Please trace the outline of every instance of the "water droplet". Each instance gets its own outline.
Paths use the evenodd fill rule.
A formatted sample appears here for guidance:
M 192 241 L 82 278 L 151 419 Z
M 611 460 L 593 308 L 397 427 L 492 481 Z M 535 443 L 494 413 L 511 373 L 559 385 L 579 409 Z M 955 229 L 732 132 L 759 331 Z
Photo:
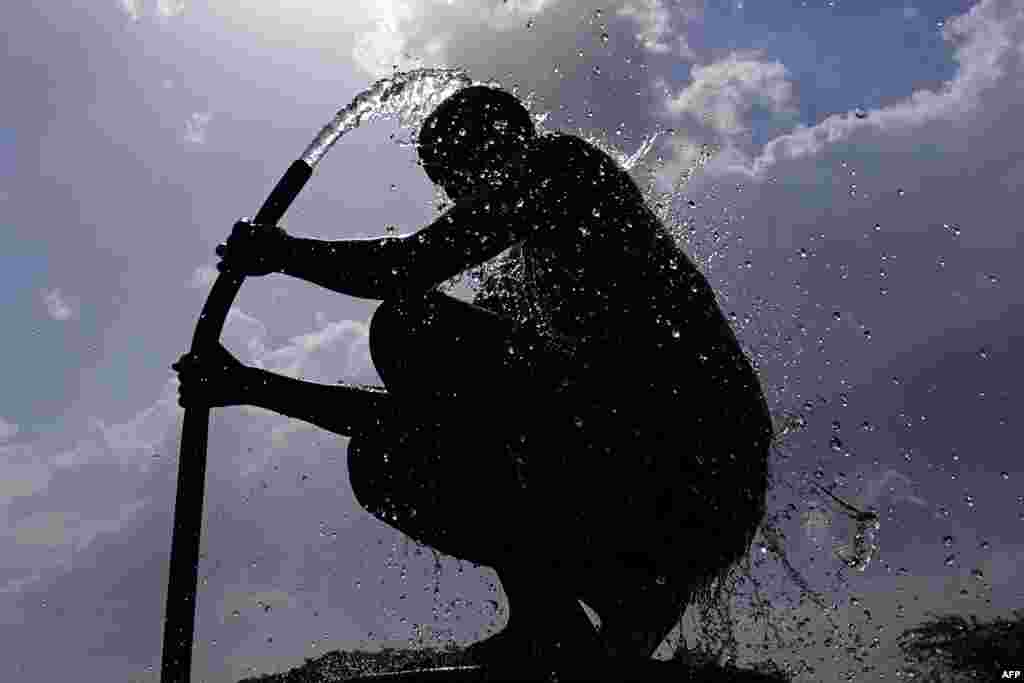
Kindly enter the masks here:
M 989 550 L 991 546 L 990 542 L 986 540 L 983 540 L 980 544 L 980 546 L 979 546 L 981 550 Z
M 609 36 L 608 33 L 602 33 L 600 37 L 602 43 L 607 44 L 609 40 Z
M 574 423 L 577 428 L 580 429 L 584 426 L 584 421 L 581 417 L 577 416 L 574 419 Z
M 801 248 L 798 253 L 800 258 L 803 259 L 807 259 L 808 255 L 808 253 L 806 249 L 805 248 Z
M 840 438 L 836 436 L 832 436 L 830 439 L 830 448 L 835 452 L 841 452 L 843 444 Z
M 599 66 L 596 65 L 592 67 L 592 71 L 593 75 L 598 76 L 602 75 L 601 74 L 601 70 Z
M 526 29 L 530 31 L 532 31 L 534 27 L 535 23 L 533 19 L 529 19 L 526 23 Z
M 947 548 L 952 547 L 955 541 L 954 537 L 950 535 L 943 536 L 942 542 L 943 546 Z
M 240 611 L 237 609 L 236 609 L 232 611 L 232 617 L 238 618 L 239 616 L 240 618 Z
M 881 226 L 880 223 L 876 223 L 873 228 L 875 232 L 879 232 L 881 230 Z
M 970 494 L 965 494 L 963 500 L 966 505 L 970 508 L 974 508 L 975 501 L 974 497 Z
M 1008 472 L 1004 471 L 1003 470 L 1000 475 L 1003 480 L 1008 480 L 1010 476 Z
M 944 562 L 945 566 L 950 567 L 954 565 L 956 561 L 956 557 L 955 554 L 950 554 L 945 558 Z
M 901 197 L 905 196 L 905 192 L 902 188 L 898 188 L 900 189 L 897 189 L 897 194 L 900 198 Z
M 835 321 L 840 321 L 842 317 L 842 315 L 840 311 L 837 311 L 833 312 L 832 316 Z
M 989 284 L 995 285 L 999 283 L 999 277 L 995 274 L 989 274 L 987 277 Z
M 867 119 L 868 114 L 863 108 L 857 107 L 854 111 L 856 118 L 861 119 Z

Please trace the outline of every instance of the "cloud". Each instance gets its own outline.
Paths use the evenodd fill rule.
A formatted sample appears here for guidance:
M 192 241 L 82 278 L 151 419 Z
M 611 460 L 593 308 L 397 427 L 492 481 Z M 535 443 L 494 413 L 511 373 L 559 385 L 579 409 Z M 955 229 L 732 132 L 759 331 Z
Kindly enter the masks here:
M 74 439 L 72 448 L 54 448 L 44 441 L 0 447 L 0 519 L 7 521 L 0 526 L 0 553 L 6 558 L 5 565 L 19 574 L 6 577 L 0 588 L 0 592 L 20 590 L 31 584 L 46 572 L 72 566 L 74 556 L 101 534 L 117 532 L 136 518 L 148 504 L 149 498 L 138 493 L 140 486 L 164 454 L 158 453 L 174 435 L 183 410 L 176 404 L 176 380 L 168 380 L 156 401 L 125 422 L 108 425 L 96 418 L 91 419 L 84 434 Z M 101 483 L 107 493 L 97 497 Z
M 16 436 L 19 430 L 19 426 L 9 422 L 0 417 L 0 442 L 5 441 Z
M 350 56 L 362 70 L 376 76 L 388 75 L 396 65 L 401 70 L 446 62 L 450 59 L 449 46 L 458 40 L 457 36 L 478 35 L 482 32 L 504 32 L 523 29 L 527 22 L 555 4 L 559 0 L 523 0 L 481 5 L 477 3 L 454 3 L 447 0 L 385 0 L 363 8 L 367 10 L 364 20 L 366 27 L 358 33 Z M 354 23 L 360 20 L 350 16 L 348 20 Z
M 43 290 L 42 298 L 50 317 L 59 321 L 65 321 L 78 318 L 78 301 L 74 298 L 69 298 L 62 294 L 59 289 Z
M 670 117 L 677 118 L 686 115 L 702 121 L 718 134 L 728 139 L 750 130 L 750 115 L 754 108 L 760 106 L 774 113 L 795 113 L 792 84 L 788 79 L 788 71 L 782 63 L 761 61 L 756 54 L 734 53 L 725 59 L 706 65 L 693 67 L 691 74 L 692 80 L 678 95 L 669 98 L 665 106 Z
M 186 4 L 185 0 L 156 0 L 155 5 L 155 14 L 160 19 L 164 19 L 176 16 L 182 15 L 185 10 Z M 143 0 L 118 0 L 118 3 L 122 10 L 130 17 L 132 21 L 139 21 L 143 14 Z
M 372 361 L 369 354 L 369 324 L 353 320 L 329 321 L 323 313 L 317 313 L 316 320 L 320 327 L 312 332 L 290 338 L 286 344 L 274 347 L 269 340 L 267 328 L 261 321 L 234 306 L 229 312 L 222 337 L 226 347 L 244 347 L 247 351 L 249 364 L 288 376 L 326 383 L 333 383 L 344 378 L 368 377 L 374 374 Z
M 615 13 L 619 16 L 628 17 L 638 24 L 639 30 L 635 37 L 644 48 L 653 53 L 662 55 L 669 54 L 686 59 L 692 60 L 697 58 L 686 39 L 685 33 L 672 25 L 672 14 L 664 0 L 637 0 L 633 2 L 628 2 Z M 687 5 L 679 7 L 677 2 L 677 10 L 681 9 L 685 20 L 695 20 L 700 16 L 696 7 Z M 665 41 L 674 37 L 675 44 L 672 45 Z
M 184 140 L 190 143 L 200 145 L 206 142 L 207 127 L 214 116 L 208 112 L 197 112 L 192 114 L 185 124 Z
M 935 129 L 928 124 L 947 124 L 939 135 L 963 137 L 965 127 L 985 106 L 998 107 L 1016 89 L 1013 84 L 1020 80 L 1015 61 L 1019 59 L 1020 45 L 1024 44 L 1024 16 L 1011 0 L 983 0 L 965 14 L 956 17 L 944 24 L 943 37 L 956 48 L 952 57 L 959 65 L 956 76 L 939 91 L 920 90 L 892 105 L 854 115 L 850 113 L 834 115 L 811 127 L 801 126 L 770 141 L 755 159 L 722 165 L 723 170 L 742 173 L 754 179 L 764 179 L 779 163 L 820 156 L 825 150 L 855 139 L 858 144 L 884 147 L 890 140 L 900 140 L 903 147 L 908 136 L 920 133 L 932 137 Z
M 157 5 L 157 11 L 159 16 L 164 17 L 171 17 L 180 15 L 184 13 L 186 4 L 184 0 L 158 0 Z
M 134 21 L 138 21 L 141 16 L 141 0 L 118 0 L 118 2 L 123 11 Z

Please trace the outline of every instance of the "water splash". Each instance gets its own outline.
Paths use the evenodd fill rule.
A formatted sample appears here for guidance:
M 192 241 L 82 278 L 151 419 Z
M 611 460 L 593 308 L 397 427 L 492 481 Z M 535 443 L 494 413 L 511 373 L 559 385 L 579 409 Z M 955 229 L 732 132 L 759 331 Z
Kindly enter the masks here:
M 849 543 L 838 546 L 835 550 L 835 554 L 850 568 L 863 573 L 877 555 L 879 550 L 878 532 L 880 528 L 880 521 L 877 513 L 871 510 L 861 510 L 840 498 L 827 489 L 812 482 L 813 486 L 840 504 L 843 511 L 854 523 L 852 537 Z
M 631 156 L 627 154 L 601 136 L 596 135 L 580 136 L 584 141 L 602 151 L 612 158 L 620 168 L 626 171 L 630 171 L 649 154 L 658 138 L 667 133 L 672 134 L 671 128 L 664 130 L 658 130 L 644 138 L 635 152 Z
M 417 128 L 435 107 L 445 99 L 463 88 L 477 85 L 499 87 L 499 83 L 493 81 L 481 82 L 473 81 L 464 69 L 427 68 L 395 73 L 391 76 L 378 80 L 368 89 L 360 93 L 323 128 L 301 156 L 313 169 L 342 136 L 363 124 L 385 117 L 396 118 L 401 126 L 408 128 Z

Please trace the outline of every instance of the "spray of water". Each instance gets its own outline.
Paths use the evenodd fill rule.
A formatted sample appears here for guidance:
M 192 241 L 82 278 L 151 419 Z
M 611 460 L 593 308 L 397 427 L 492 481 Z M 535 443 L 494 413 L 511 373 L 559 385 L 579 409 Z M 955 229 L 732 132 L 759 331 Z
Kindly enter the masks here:
M 499 83 L 493 81 L 485 82 L 474 82 L 465 70 L 455 69 L 431 68 L 396 73 L 389 77 L 378 80 L 367 90 L 356 96 L 349 105 L 339 111 L 331 121 L 322 129 L 303 154 L 301 158 L 314 168 L 338 140 L 348 132 L 366 123 L 382 118 L 396 118 L 402 127 L 417 128 L 435 107 L 458 90 L 475 85 L 499 87 Z

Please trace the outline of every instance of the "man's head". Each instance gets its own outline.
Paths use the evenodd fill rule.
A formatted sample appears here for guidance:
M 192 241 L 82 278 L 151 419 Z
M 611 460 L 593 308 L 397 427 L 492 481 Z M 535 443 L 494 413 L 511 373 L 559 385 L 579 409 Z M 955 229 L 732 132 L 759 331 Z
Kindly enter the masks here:
M 528 144 L 537 134 L 530 114 L 514 95 L 499 89 L 482 86 L 472 86 L 461 90 L 444 100 L 426 119 L 419 133 L 417 143 L 419 156 L 427 174 L 434 183 L 443 187 L 450 197 L 469 195 L 499 181 L 524 159 Z

